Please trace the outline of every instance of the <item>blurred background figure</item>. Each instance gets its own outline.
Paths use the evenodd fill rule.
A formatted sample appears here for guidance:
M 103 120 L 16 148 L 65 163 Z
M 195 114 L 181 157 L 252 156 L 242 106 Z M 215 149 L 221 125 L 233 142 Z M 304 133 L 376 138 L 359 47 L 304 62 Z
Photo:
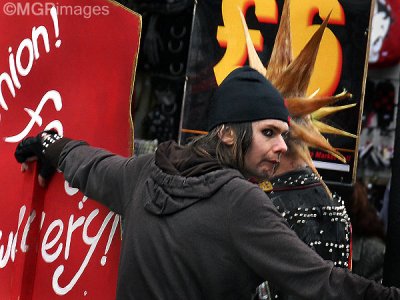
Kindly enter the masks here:
M 362 181 L 357 181 L 354 186 L 351 196 L 345 203 L 348 214 L 349 214 L 352 226 L 353 246 L 353 273 L 377 281 L 381 282 L 383 274 L 383 267 L 385 248 L 385 235 L 383 222 L 379 217 L 375 206 L 369 202 L 367 188 Z

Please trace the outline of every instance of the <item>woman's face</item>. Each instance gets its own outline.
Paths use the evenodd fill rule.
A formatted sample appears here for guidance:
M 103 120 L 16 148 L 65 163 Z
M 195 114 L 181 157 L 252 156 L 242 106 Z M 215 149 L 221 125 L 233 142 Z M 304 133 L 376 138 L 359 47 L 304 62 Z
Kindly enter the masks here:
M 244 157 L 244 175 L 249 178 L 252 177 L 257 180 L 264 180 L 270 178 L 274 174 L 275 170 L 279 163 L 281 154 L 287 152 L 287 146 L 284 140 L 284 135 L 286 135 L 289 128 L 287 123 L 279 120 L 267 119 L 265 120 L 257 121 L 252 123 L 252 127 L 253 133 L 252 142 Z

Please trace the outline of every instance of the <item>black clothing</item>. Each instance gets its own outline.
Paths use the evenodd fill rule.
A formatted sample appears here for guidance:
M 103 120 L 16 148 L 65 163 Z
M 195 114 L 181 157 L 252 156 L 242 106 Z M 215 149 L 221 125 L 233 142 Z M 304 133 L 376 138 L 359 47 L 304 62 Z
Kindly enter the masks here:
M 310 168 L 304 168 L 295 171 L 289 172 L 281 176 L 273 178 L 271 181 L 273 189 L 268 195 L 284 218 L 288 221 L 290 228 L 294 230 L 301 240 L 307 244 L 323 258 L 332 261 L 335 266 L 344 267 L 348 267 L 350 251 L 350 219 L 347 213 L 342 199 L 335 194 L 332 199 L 322 184 L 321 179 L 318 175 L 314 174 Z
M 343 202 L 336 194 L 332 199 L 322 184 L 319 176 L 312 172 L 311 168 L 303 168 L 282 174 L 271 179 L 272 190 L 267 192 L 277 209 L 289 224 L 290 228 L 295 232 L 300 239 L 324 259 L 332 261 L 335 266 L 346 268 L 349 266 L 350 244 L 350 220 L 348 216 Z M 259 298 L 263 298 L 266 294 L 273 299 L 297 299 L 294 296 L 288 295 L 287 291 L 278 289 L 266 283 L 259 290 Z
M 222 124 L 248 122 L 256 121 L 266 119 L 271 119 L 280 120 L 284 122 L 289 122 L 289 113 L 284 103 L 284 99 L 277 89 L 258 71 L 248 66 L 244 66 L 236 69 L 227 76 L 218 87 L 210 101 L 210 107 L 208 113 L 208 130 L 210 131 L 217 126 Z
M 371 236 L 363 236 L 353 235 L 353 267 L 352 272 L 361 276 L 378 282 L 382 282 L 383 276 L 383 269 L 385 250 L 385 243 L 380 238 Z

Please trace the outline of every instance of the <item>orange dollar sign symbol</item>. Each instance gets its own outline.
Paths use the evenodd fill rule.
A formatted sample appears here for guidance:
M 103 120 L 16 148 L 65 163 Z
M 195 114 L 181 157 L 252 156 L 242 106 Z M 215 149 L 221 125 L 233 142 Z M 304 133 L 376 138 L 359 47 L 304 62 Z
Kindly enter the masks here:
M 224 26 L 218 26 L 217 35 L 217 39 L 220 46 L 226 48 L 226 52 L 220 61 L 215 65 L 214 70 L 217 84 L 219 85 L 226 76 L 234 69 L 243 65 L 247 57 L 247 53 L 246 42 L 239 11 L 240 9 L 245 17 L 247 9 L 251 6 L 255 6 L 255 14 L 259 22 L 264 23 L 271 23 L 276 24 L 278 21 L 278 8 L 275 0 L 223 0 L 221 8 Z M 263 38 L 259 30 L 249 30 L 254 45 L 257 50 L 262 51 L 263 49 Z
M 328 24 L 345 25 L 345 17 L 343 9 L 338 0 L 326 0 L 322 1 L 308 0 L 292 0 L 290 4 L 290 16 L 292 39 L 292 43 L 293 55 L 296 57 L 319 26 L 311 24 L 317 13 L 324 20 L 331 11 L 330 17 Z M 319 95 L 332 95 L 335 91 L 338 85 L 340 79 L 342 68 L 342 50 L 340 42 L 329 28 L 326 28 L 320 46 L 313 74 L 307 93 L 310 94 L 314 92 L 319 88 Z

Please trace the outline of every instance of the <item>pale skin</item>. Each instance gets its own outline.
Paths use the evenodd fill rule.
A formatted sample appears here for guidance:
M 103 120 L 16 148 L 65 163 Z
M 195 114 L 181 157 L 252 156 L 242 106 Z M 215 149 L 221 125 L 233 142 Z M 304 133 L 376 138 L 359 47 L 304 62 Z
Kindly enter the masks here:
M 28 158 L 27 161 L 21 164 L 21 172 L 25 172 L 29 170 L 29 166 L 28 163 L 37 160 L 37 157 L 30 157 L 32 158 Z M 39 186 L 44 187 L 46 187 L 47 183 L 47 180 L 45 179 L 40 175 L 38 175 L 38 180 Z
M 256 121 L 252 123 L 253 136 L 251 145 L 245 155 L 244 159 L 245 177 L 261 181 L 271 178 L 274 174 L 276 169 L 280 162 L 280 156 L 288 150 L 284 138 L 288 132 L 289 128 L 287 123 L 279 120 L 266 119 L 264 120 Z M 228 145 L 233 145 L 234 141 L 234 132 L 231 130 L 221 131 L 220 137 L 223 142 Z

